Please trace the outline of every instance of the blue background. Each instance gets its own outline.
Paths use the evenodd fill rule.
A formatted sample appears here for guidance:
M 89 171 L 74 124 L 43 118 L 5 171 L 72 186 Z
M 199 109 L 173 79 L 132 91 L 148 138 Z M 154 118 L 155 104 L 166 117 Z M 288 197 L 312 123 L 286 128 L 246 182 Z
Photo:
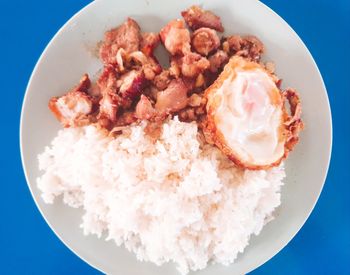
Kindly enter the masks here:
M 91 1 L 85 0 L 36 1 L 20 0 L 6 1 L 0 0 L 0 32 L 1 36 L 0 51 L 1 84 L 0 89 L 2 127 L 0 131 L 1 150 L 0 157 L 1 162 L 0 235 L 0 274 L 98 274 L 98 272 L 82 261 L 63 245 L 45 223 L 34 203 L 27 187 L 21 165 L 19 146 L 19 125 L 21 104 L 29 77 L 36 62 L 47 43 L 62 25 L 74 14 Z M 271 0 L 263 1 L 287 21 L 301 37 L 313 55 L 324 78 L 331 104 L 333 117 L 334 137 L 332 160 L 326 184 L 319 200 L 311 216 L 296 237 L 277 256 L 250 274 L 350 274 L 350 180 L 349 176 L 350 150 L 349 142 L 350 96 L 350 0 L 321 0 L 315 1 L 295 0 L 291 1 Z

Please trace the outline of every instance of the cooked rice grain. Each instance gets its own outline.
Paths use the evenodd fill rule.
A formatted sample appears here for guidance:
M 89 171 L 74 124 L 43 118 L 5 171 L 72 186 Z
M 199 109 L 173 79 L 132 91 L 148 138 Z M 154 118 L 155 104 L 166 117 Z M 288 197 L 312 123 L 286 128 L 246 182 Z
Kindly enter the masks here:
M 180 122 L 176 119 L 165 122 L 160 140 L 155 143 L 144 134 L 145 124 L 131 126 L 116 138 L 108 137 L 106 133 L 92 125 L 79 128 L 67 128 L 59 131 L 58 135 L 39 157 L 39 167 L 44 173 L 37 181 L 45 202 L 52 203 L 57 196 L 63 195 L 63 201 L 71 207 L 83 207 L 85 212 L 82 218 L 82 227 L 85 234 L 95 234 L 100 237 L 104 231 L 119 245 L 124 244 L 126 248 L 134 252 L 140 260 L 151 261 L 158 265 L 170 261 L 175 262 L 180 272 L 184 274 L 191 270 L 204 269 L 210 260 L 227 265 L 233 262 L 248 244 L 250 236 L 259 233 L 266 222 L 271 220 L 273 211 L 280 203 L 280 191 L 285 175 L 283 166 L 264 171 L 238 170 L 216 147 L 201 144 L 198 138 L 197 124 Z

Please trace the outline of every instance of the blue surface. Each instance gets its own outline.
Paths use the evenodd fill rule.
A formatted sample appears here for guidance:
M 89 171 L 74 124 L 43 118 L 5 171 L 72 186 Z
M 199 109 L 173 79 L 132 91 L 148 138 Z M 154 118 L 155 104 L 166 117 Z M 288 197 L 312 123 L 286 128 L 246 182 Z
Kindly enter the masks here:
M 34 1 L 17 0 L 11 1 L 0 0 L 1 69 L 2 128 L 0 137 L 2 146 L 0 156 L 1 164 L 0 235 L 0 274 L 100 274 L 82 261 L 63 245 L 49 228 L 35 206 L 25 181 L 20 161 L 19 142 L 19 122 L 22 100 L 31 71 L 44 48 L 56 31 L 75 13 L 91 1 L 86 0 Z M 291 1 L 271 0 L 264 0 L 264 2 L 285 19 L 295 30 L 303 40 L 313 55 L 320 69 L 327 87 L 333 114 L 334 137 L 332 161 L 325 187 L 313 213 L 296 237 L 277 256 L 250 274 L 350 274 L 350 197 L 349 156 L 350 83 L 350 0 L 323 0 L 313 1 L 295 0 Z

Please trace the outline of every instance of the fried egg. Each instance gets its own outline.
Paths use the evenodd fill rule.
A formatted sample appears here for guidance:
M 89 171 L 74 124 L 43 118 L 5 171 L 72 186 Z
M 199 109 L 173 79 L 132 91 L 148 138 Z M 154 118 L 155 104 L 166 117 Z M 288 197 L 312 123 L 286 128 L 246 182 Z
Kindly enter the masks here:
M 279 164 L 286 155 L 286 146 L 288 130 L 284 123 L 288 116 L 284 106 L 284 99 L 283 94 L 276 85 L 274 77 L 261 65 L 257 63 L 249 61 L 241 57 L 233 56 L 216 81 L 206 90 L 205 95 L 207 102 L 207 120 L 206 126 L 210 133 L 214 142 L 233 162 L 242 167 L 256 170 L 268 168 Z

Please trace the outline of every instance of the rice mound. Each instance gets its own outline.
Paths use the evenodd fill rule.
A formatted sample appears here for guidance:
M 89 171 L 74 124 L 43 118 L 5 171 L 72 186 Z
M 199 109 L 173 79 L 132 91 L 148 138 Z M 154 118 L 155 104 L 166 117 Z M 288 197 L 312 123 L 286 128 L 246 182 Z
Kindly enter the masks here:
M 158 265 L 170 261 L 176 262 L 179 271 L 183 274 L 206 267 L 209 261 L 228 265 L 236 259 L 238 253 L 243 251 L 247 245 L 252 234 L 259 234 L 264 224 L 272 219 L 272 213 L 280 203 L 280 189 L 283 184 L 282 180 L 285 176 L 283 165 L 266 171 L 239 170 L 216 147 L 200 142 L 196 123 L 182 123 L 175 118 L 164 123 L 162 135 L 156 143 L 144 134 L 145 123 L 131 126 L 116 138 L 110 137 L 104 132 L 92 125 L 79 128 L 67 128 L 59 131 L 57 136 L 39 157 L 39 168 L 45 173 L 36 181 L 46 203 L 53 203 L 56 196 L 63 195 L 63 202 L 72 207 L 83 207 L 82 227 L 85 234 L 95 234 L 100 237 L 104 231 L 118 246 L 124 244 L 127 249 L 134 252 L 139 260 L 150 261 Z

